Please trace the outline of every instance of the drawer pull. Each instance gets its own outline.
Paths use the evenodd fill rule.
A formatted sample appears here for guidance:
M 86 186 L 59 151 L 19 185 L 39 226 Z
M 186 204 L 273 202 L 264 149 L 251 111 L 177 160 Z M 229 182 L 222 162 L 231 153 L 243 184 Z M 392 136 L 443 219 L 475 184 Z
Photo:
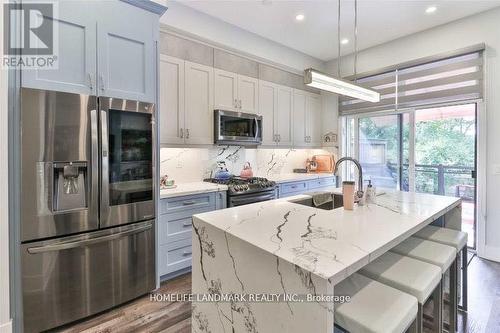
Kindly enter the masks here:
M 183 205 L 187 206 L 188 205 L 192 205 L 196 204 L 196 201 L 185 201 L 184 200 Z
M 186 249 L 183 253 L 184 256 L 191 255 L 192 253 L 192 251 L 187 250 Z
M 190 222 L 184 222 L 183 225 L 185 227 L 189 227 L 193 224 Z
M 290 187 L 293 189 L 298 188 L 296 187 L 298 186 L 294 185 Z

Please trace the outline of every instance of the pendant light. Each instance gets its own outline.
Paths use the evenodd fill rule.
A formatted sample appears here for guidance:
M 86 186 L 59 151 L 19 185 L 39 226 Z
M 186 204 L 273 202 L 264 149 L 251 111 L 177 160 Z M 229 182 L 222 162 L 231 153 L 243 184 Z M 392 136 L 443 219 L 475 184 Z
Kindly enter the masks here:
M 338 73 L 337 78 L 334 77 L 311 68 L 304 70 L 304 83 L 308 86 L 342 95 L 375 103 L 380 101 L 380 94 L 373 90 L 365 88 L 348 81 L 342 80 L 340 75 L 341 59 L 340 23 L 341 13 L 341 7 L 340 0 L 338 0 L 338 34 L 337 38 L 338 46 Z M 355 80 L 357 73 L 357 59 L 358 55 L 357 46 L 357 0 L 354 1 L 355 11 L 355 23 L 354 60 L 354 74 Z

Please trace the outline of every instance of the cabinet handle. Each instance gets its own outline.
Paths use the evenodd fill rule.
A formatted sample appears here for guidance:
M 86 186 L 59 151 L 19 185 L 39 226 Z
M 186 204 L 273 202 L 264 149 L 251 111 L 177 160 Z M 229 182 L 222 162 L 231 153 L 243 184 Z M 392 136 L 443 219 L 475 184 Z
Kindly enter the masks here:
M 185 201 L 184 200 L 183 205 L 187 206 L 188 205 L 192 205 L 196 204 L 196 201 Z
M 87 75 L 88 75 L 89 85 L 90 90 L 93 90 L 93 85 L 92 76 L 89 72 Z
M 183 225 L 185 227 L 189 227 L 193 224 L 190 222 L 184 222 Z
M 100 74 L 99 77 L 100 83 L 100 87 L 101 91 L 104 91 L 105 90 L 104 83 L 104 79 L 102 74 Z
M 242 102 L 243 101 L 239 100 L 239 109 L 242 109 Z
M 187 250 L 186 249 L 183 253 L 184 256 L 191 255 L 192 253 L 192 251 Z
M 184 136 L 183 128 L 181 128 L 180 131 L 180 138 L 183 138 Z
M 189 139 L 190 136 L 189 129 L 186 129 L 186 139 Z
M 281 142 L 281 137 L 279 133 L 278 136 L 278 142 Z
M 238 108 L 238 100 L 236 99 L 234 99 L 234 107 L 237 108 Z

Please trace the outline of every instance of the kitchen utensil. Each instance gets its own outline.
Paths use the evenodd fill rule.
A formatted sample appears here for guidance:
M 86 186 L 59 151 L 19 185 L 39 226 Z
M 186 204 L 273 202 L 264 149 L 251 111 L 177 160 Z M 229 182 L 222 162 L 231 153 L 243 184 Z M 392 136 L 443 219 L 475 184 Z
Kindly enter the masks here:
M 306 162 L 306 168 L 307 172 L 315 172 L 317 169 L 317 165 L 316 161 L 309 159 L 307 159 Z
M 218 180 L 227 180 L 231 178 L 232 176 L 228 170 L 224 161 L 220 161 L 216 163 L 218 164 L 217 169 L 217 170 L 215 173 L 214 178 Z
M 333 173 L 334 171 L 335 164 L 335 160 L 333 155 L 328 155 L 324 154 L 326 155 L 315 155 L 312 157 L 312 161 L 316 162 L 316 167 L 315 172 L 322 173 Z
M 253 171 L 249 162 L 246 162 L 244 165 L 243 169 L 240 173 L 240 177 L 243 178 L 249 178 L 253 177 Z
M 307 169 L 305 168 L 295 168 L 297 169 L 293 169 L 293 173 L 307 173 Z

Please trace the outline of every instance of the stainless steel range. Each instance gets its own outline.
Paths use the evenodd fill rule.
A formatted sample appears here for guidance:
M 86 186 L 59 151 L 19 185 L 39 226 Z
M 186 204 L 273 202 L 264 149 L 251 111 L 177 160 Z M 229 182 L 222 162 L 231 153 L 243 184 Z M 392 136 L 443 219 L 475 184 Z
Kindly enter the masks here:
M 226 185 L 228 186 L 227 199 L 227 206 L 232 207 L 264 201 L 276 199 L 276 183 L 265 178 L 257 177 L 247 178 L 233 177 L 227 180 L 223 180 L 212 178 L 206 179 L 203 181 Z

